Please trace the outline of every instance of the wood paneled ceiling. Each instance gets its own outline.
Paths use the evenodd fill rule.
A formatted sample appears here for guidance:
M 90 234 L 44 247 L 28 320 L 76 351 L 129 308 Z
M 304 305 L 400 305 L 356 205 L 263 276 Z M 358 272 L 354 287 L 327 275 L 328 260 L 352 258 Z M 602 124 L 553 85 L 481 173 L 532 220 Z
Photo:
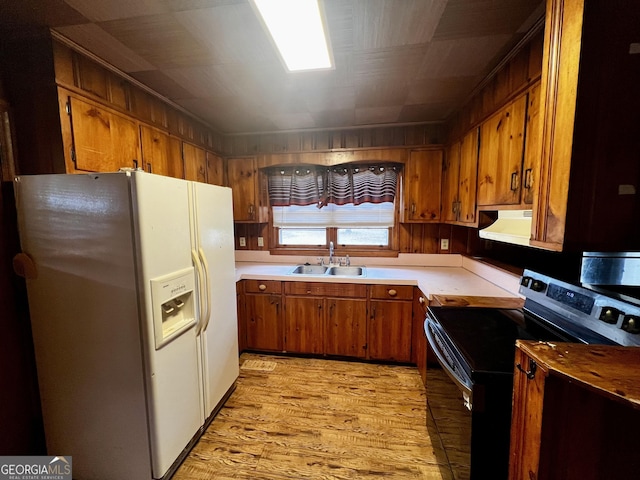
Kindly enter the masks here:
M 478 84 L 529 30 L 544 13 L 544 2 L 540 0 L 325 0 L 324 4 L 336 68 L 330 71 L 291 73 L 286 72 L 247 0 L 0 0 L 3 24 L 17 25 L 28 23 L 44 24 L 191 112 L 222 133 L 239 133 L 435 122 L 441 122 L 459 108 Z

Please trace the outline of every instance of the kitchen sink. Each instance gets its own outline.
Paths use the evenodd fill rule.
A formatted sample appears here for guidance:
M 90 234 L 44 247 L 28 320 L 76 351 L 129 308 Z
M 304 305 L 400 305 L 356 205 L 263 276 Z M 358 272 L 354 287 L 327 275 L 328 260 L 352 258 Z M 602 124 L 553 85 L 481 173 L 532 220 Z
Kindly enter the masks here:
M 366 271 L 364 266 L 335 266 L 313 265 L 304 264 L 306 265 L 298 265 L 289 273 L 296 275 L 313 275 L 322 276 L 326 275 L 337 276 L 365 276 Z
M 365 272 L 364 267 L 358 266 L 336 266 L 328 268 L 330 269 L 327 272 L 328 275 L 341 276 L 364 276 Z
M 293 274 L 314 275 L 321 275 L 325 274 L 328 268 L 327 266 L 319 265 L 297 265 L 291 273 Z

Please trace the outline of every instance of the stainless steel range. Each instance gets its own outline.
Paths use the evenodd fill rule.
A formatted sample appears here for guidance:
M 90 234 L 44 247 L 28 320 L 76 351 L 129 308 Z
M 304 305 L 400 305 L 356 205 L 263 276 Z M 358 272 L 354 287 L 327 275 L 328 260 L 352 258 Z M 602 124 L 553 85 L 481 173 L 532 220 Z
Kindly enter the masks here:
M 476 308 L 429 307 L 425 324 L 425 333 L 442 369 L 432 368 L 427 371 L 427 403 L 443 442 L 449 463 L 459 468 L 455 478 L 488 479 L 507 479 L 515 344 L 515 339 L 631 346 L 640 346 L 640 303 L 630 297 L 610 294 L 570 284 L 526 269 L 521 279 L 520 293 L 526 297 L 523 310 Z M 442 387 L 443 370 L 449 378 L 450 395 L 443 395 L 430 389 L 430 385 Z M 451 425 L 455 425 L 456 442 L 448 444 L 446 440 Z M 450 404 L 452 395 L 466 408 L 456 408 Z

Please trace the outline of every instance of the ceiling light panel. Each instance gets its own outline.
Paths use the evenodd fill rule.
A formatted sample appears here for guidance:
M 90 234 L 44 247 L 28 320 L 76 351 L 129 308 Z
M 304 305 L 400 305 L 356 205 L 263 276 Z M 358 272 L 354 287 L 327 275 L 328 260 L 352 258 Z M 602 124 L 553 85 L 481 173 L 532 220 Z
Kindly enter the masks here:
M 303 71 L 333 68 L 332 56 L 330 50 L 326 26 L 322 10 L 317 0 L 252 0 L 252 3 L 270 34 L 273 41 L 276 46 L 283 61 L 289 71 Z

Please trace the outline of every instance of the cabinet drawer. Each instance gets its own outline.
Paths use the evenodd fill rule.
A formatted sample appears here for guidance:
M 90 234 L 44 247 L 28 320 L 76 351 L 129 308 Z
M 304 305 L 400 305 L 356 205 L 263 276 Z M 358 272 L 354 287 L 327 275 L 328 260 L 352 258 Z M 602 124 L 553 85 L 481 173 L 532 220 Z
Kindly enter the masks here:
M 254 293 L 277 294 L 281 294 L 282 290 L 282 282 L 278 281 L 268 280 L 244 280 L 245 284 L 245 293 Z
M 392 286 L 386 285 L 371 285 L 371 299 L 384 299 L 407 300 L 413 300 L 413 286 L 407 285 Z
M 315 282 L 285 282 L 285 294 L 292 295 L 313 295 L 329 297 L 339 297 L 362 298 L 366 298 L 366 285 L 362 284 L 329 283 Z

